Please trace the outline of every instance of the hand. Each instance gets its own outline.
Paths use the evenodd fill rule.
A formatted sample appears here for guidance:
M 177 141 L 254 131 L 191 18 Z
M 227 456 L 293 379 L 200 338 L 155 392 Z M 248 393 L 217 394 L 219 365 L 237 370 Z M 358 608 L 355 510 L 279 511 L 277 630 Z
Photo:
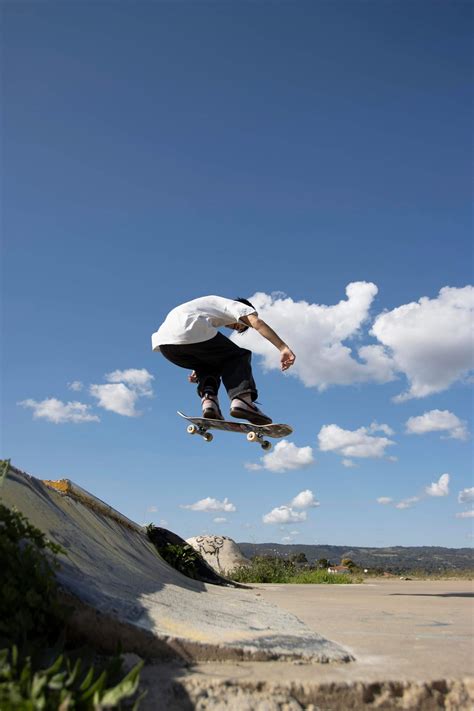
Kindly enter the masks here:
M 191 371 L 193 372 L 189 375 L 188 376 L 188 381 L 191 383 L 196 383 L 198 382 L 198 378 L 195 371 Z
M 286 346 L 280 350 L 281 355 L 280 360 L 281 366 L 281 370 L 284 371 L 286 370 L 294 364 L 296 358 L 293 352 Z

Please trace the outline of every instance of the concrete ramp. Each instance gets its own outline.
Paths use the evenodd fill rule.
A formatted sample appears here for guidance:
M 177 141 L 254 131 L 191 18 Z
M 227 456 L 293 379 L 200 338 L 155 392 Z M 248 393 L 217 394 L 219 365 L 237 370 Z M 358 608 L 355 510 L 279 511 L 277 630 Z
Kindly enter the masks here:
M 0 491 L 0 497 L 7 506 L 16 507 L 37 527 L 68 552 L 60 557 L 61 569 L 58 573 L 59 582 L 75 608 L 70 624 L 74 632 L 105 650 L 114 651 L 119 640 L 123 650 L 146 656 L 192 660 L 304 660 L 308 662 L 346 662 L 353 659 L 344 649 L 314 633 L 296 617 L 259 598 L 254 590 L 240 590 L 205 584 L 185 577 L 160 558 L 142 528 L 70 481 L 42 482 L 12 467 Z

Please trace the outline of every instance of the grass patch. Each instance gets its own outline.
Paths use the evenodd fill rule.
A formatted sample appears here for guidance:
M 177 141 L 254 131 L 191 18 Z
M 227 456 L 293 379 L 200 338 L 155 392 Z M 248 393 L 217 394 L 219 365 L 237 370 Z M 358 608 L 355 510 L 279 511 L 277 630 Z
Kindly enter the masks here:
M 289 582 L 296 584 L 344 584 L 363 583 L 363 577 L 356 574 L 337 574 L 329 573 L 325 570 L 304 570 L 295 574 Z
M 295 562 L 275 557 L 257 556 L 251 560 L 251 566 L 242 566 L 226 574 L 233 581 L 245 584 L 260 583 L 311 584 L 347 584 L 364 582 L 362 576 L 354 574 L 332 574 L 322 569 L 298 566 Z

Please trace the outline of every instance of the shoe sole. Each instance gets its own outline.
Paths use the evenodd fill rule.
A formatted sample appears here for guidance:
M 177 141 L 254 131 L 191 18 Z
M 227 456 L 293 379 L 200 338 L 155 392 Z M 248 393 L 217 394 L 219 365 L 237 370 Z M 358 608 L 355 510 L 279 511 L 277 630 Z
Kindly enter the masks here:
M 248 420 L 252 424 L 259 425 L 263 425 L 272 424 L 272 420 L 270 418 L 261 416 L 256 413 L 253 413 L 247 410 L 239 409 L 235 408 L 230 411 L 231 416 L 240 419 L 244 419 Z
M 202 413 L 202 418 L 207 419 L 224 420 L 224 416 L 216 414 L 215 411 L 207 410 Z

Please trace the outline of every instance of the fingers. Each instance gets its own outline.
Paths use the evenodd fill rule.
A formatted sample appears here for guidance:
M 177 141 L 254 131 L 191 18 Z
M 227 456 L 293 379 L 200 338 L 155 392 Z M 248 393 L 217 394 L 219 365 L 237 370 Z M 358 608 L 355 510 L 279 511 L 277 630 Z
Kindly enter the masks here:
M 282 355 L 281 362 L 281 368 L 283 371 L 286 370 L 294 364 L 295 360 L 295 356 L 294 354 L 290 352 L 291 353 L 285 353 Z

